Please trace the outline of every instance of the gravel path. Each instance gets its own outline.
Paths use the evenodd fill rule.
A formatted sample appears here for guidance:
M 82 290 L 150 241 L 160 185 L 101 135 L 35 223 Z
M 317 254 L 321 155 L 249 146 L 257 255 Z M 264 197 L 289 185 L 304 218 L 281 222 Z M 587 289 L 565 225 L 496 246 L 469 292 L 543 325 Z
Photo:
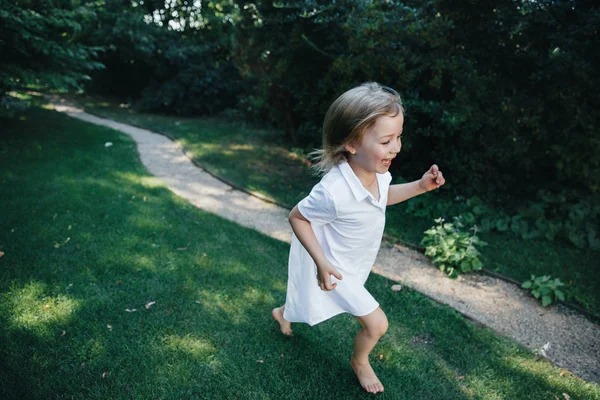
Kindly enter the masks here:
M 440 302 L 448 305 L 470 318 L 479 322 L 543 355 L 557 365 L 588 381 L 600 384 L 600 328 L 578 313 L 562 305 L 544 308 L 515 285 L 496 278 L 480 275 L 470 275 L 451 280 L 430 264 L 427 258 L 420 253 L 401 246 L 383 244 L 373 270 L 383 276 L 402 283 Z M 95 124 L 106 126 L 130 135 L 136 142 L 143 163 L 150 173 L 161 179 L 170 190 L 202 209 L 263 233 L 279 240 L 290 242 L 291 229 L 287 220 L 288 210 L 234 189 L 195 166 L 183 152 L 180 146 L 166 137 L 147 130 L 90 115 L 79 109 L 57 102 L 55 109 L 72 117 Z

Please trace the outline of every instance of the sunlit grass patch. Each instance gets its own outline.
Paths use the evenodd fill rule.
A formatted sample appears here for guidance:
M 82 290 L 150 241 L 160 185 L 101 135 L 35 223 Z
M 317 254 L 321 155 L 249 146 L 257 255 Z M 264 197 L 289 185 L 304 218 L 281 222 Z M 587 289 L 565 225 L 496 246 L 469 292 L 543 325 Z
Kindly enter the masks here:
M 172 351 L 179 352 L 193 357 L 195 360 L 208 362 L 212 361 L 216 362 L 214 355 L 216 351 L 215 347 L 208 339 L 197 337 L 191 334 L 183 336 L 175 335 L 167 335 L 164 339 L 164 344 L 166 349 Z
M 252 287 L 248 287 L 242 295 L 241 298 L 245 304 L 251 304 L 255 307 L 262 304 L 275 304 L 276 301 L 272 294 L 266 291 L 261 288 Z
M 123 173 L 119 173 L 119 176 L 123 178 L 123 179 L 127 179 L 133 182 L 138 182 L 144 187 L 149 189 L 160 188 L 164 188 L 165 186 L 164 182 L 158 178 L 153 176 L 140 176 L 133 174 Z
M 45 283 L 37 281 L 32 281 L 21 287 L 14 286 L 7 292 L 2 295 L 2 309 L 9 314 L 9 319 L 12 328 L 20 328 L 40 332 L 47 331 L 45 328 L 67 322 L 79 308 L 79 302 L 66 294 L 56 295 L 52 295 Z
M 233 298 L 229 294 L 212 291 L 204 289 L 200 289 L 199 294 L 200 300 L 197 301 L 203 306 L 206 311 L 217 315 L 221 315 L 225 314 L 232 321 L 240 322 L 247 319 L 242 306 L 243 302 L 238 298 Z

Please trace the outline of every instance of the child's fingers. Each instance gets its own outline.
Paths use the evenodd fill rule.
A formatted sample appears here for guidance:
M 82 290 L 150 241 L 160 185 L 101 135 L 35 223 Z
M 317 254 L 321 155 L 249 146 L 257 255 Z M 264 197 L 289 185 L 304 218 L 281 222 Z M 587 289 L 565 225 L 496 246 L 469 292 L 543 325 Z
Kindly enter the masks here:
M 332 285 L 329 278 L 329 274 L 327 277 L 327 279 L 322 279 L 320 275 L 317 275 L 318 285 L 322 291 L 329 291 L 335 288 L 335 284 Z
M 329 272 L 329 274 L 325 280 L 324 283 L 325 290 L 329 291 L 335 289 L 337 285 L 337 283 L 331 283 L 331 275 L 332 275 L 341 281 L 342 277 L 341 275 L 338 271 L 334 270 L 334 271 Z
M 445 180 L 441 171 L 440 170 L 436 179 L 436 184 L 439 186 L 443 185 L 445 182 Z
M 439 167 L 435 164 L 433 164 L 430 168 L 429 172 L 433 175 L 435 176 L 438 172 L 439 171 Z
M 326 290 L 326 286 L 324 282 L 320 278 L 319 280 L 319 284 L 318 284 L 321 290 L 325 291 Z

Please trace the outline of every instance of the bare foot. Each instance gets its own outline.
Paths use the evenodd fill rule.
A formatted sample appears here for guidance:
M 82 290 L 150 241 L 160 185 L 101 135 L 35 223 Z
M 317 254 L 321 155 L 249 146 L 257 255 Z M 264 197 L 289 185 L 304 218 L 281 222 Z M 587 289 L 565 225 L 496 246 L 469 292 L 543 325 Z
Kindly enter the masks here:
M 364 363 L 360 363 L 353 359 L 351 361 L 351 365 L 361 385 L 366 391 L 370 393 L 374 393 L 383 392 L 384 388 L 382 384 L 377 377 L 372 368 L 368 362 Z
M 283 316 L 284 306 L 280 307 L 272 310 L 272 315 L 275 320 L 279 323 L 281 332 L 285 335 L 288 336 L 293 336 L 293 333 L 291 328 L 291 324 L 289 321 L 285 320 Z

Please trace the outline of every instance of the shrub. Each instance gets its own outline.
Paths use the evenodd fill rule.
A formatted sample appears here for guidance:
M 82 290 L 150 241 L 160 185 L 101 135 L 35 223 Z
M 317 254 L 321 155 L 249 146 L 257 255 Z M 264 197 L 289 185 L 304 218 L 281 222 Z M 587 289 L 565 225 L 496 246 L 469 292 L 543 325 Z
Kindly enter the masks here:
M 531 289 L 531 293 L 533 297 L 541 301 L 542 305 L 545 307 L 559 300 L 564 301 L 565 299 L 565 294 L 559 288 L 565 285 L 565 284 L 561 282 L 559 278 L 551 279 L 551 276 L 542 276 L 536 277 L 535 275 L 531 275 L 531 279 L 524 282 L 521 287 L 525 289 Z
M 431 258 L 433 263 L 443 272 L 447 273 L 449 277 L 453 278 L 457 277 L 460 272 L 464 273 L 481 270 L 482 264 L 479 258 L 480 254 L 476 247 L 486 245 L 486 243 L 480 240 L 476 235 L 477 231 L 476 227 L 471 228 L 472 234 L 461 230 L 464 226 L 462 217 L 454 217 L 454 223 L 448 223 L 442 218 L 435 219 L 436 225 L 424 232 L 425 236 L 420 243 L 426 247 L 425 255 Z

